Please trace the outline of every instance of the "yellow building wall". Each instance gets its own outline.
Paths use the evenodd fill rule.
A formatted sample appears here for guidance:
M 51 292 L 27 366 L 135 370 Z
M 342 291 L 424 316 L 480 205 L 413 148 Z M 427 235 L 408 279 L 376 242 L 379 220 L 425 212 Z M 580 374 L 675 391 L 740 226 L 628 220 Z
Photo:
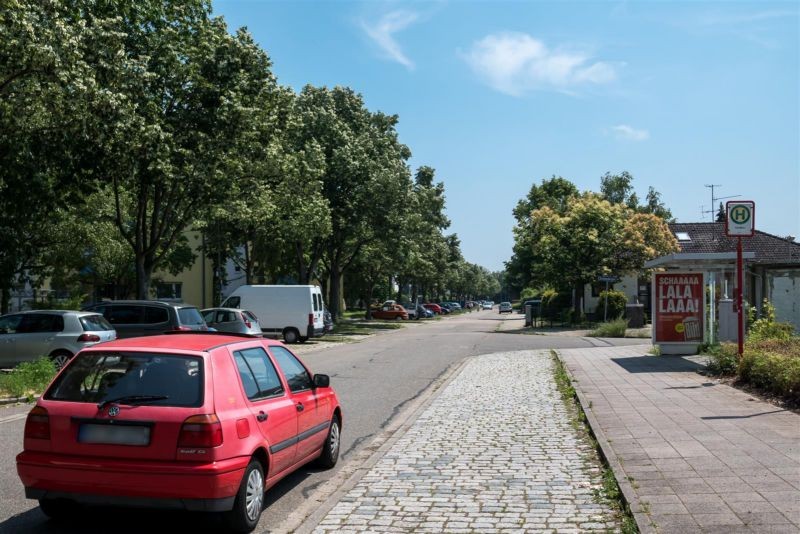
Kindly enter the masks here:
M 213 306 L 213 265 L 211 259 L 204 256 L 202 248 L 203 238 L 201 233 L 197 231 L 188 231 L 184 233 L 188 239 L 190 248 L 196 256 L 194 263 L 176 276 L 166 272 L 158 271 L 153 275 L 153 279 L 165 283 L 181 283 L 181 301 L 201 308 L 207 308 Z M 155 291 L 155 283 L 152 290 Z

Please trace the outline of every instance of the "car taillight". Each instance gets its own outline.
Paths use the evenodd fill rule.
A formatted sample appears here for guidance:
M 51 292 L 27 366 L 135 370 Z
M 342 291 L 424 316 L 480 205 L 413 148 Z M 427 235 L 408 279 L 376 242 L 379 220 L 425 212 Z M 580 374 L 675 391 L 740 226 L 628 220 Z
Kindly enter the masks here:
M 223 443 L 222 427 L 218 418 L 215 414 L 193 415 L 184 421 L 180 431 L 178 442 L 178 447 L 185 448 L 200 448 L 217 447 Z
M 85 333 L 81 335 L 80 335 L 77 340 L 79 342 L 98 342 L 101 340 L 100 336 L 99 336 L 95 334 L 89 334 Z
M 314 322 L 314 317 L 313 313 L 309 313 L 308 316 L 308 322 L 309 326 L 313 326 Z
M 177 326 L 173 327 L 174 332 L 175 331 L 191 331 L 192 329 L 190 327 L 186 326 Z
M 29 413 L 27 417 L 24 432 L 24 438 L 43 439 L 50 440 L 49 414 L 45 408 L 36 405 Z

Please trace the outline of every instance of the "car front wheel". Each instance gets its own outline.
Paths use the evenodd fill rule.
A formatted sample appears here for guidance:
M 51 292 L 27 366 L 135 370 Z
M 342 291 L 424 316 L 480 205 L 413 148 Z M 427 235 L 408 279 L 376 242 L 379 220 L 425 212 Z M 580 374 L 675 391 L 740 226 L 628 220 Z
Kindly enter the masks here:
M 318 466 L 329 469 L 335 466 L 338 459 L 340 443 L 340 427 L 338 418 L 334 416 L 329 427 L 329 431 L 322 449 L 322 453 L 317 462 Z
M 231 511 L 224 513 L 224 519 L 230 531 L 243 534 L 253 531 L 258 524 L 263 507 L 264 497 L 264 478 L 262 464 L 256 460 L 251 460 L 246 469 Z

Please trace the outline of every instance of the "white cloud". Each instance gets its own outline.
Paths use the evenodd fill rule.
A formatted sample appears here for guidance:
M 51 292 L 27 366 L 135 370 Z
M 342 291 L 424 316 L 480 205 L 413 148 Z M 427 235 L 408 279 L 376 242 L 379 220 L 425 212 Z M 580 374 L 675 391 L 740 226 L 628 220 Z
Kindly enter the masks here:
M 476 73 L 489 85 L 497 90 L 517 97 L 534 89 L 554 89 L 568 92 L 579 86 L 592 84 L 597 85 L 613 82 L 617 78 L 616 66 L 608 62 L 592 61 L 589 55 L 580 51 L 550 50 L 540 41 L 524 33 L 506 32 L 489 35 L 474 43 L 464 57 Z
M 643 141 L 649 139 L 650 135 L 648 131 L 644 129 L 637 129 L 623 124 L 612 127 L 612 131 L 616 134 L 617 138 L 622 139 L 636 141 Z
M 414 63 L 404 54 L 394 36 L 394 34 L 404 29 L 419 18 L 417 13 L 406 11 L 398 10 L 385 14 L 376 24 L 369 24 L 363 21 L 361 22 L 362 27 L 367 34 L 383 51 L 387 57 L 403 65 L 409 69 L 414 69 Z

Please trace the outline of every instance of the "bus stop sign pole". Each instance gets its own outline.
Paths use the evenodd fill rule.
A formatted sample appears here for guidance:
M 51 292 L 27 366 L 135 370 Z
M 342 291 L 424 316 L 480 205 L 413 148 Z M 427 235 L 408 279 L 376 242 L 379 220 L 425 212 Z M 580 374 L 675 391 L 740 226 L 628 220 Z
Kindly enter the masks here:
M 754 225 L 755 205 L 754 201 L 741 201 L 737 200 L 726 202 L 726 236 L 737 238 L 737 287 L 736 296 L 737 312 L 738 356 L 742 358 L 744 346 L 744 325 L 743 292 L 744 272 L 742 237 L 749 237 L 754 235 Z

